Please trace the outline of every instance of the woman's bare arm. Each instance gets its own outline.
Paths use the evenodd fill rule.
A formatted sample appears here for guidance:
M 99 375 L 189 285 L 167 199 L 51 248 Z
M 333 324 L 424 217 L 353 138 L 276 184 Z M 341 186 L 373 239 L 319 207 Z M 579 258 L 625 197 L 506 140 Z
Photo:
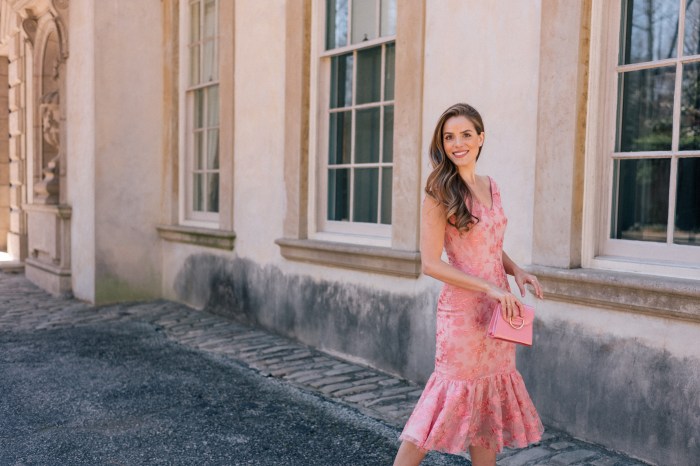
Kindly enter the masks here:
M 525 285 L 529 283 L 534 287 L 535 294 L 538 298 L 543 299 L 543 293 L 540 284 L 535 276 L 526 272 L 522 269 L 503 251 L 502 254 L 502 260 L 504 268 L 507 274 L 513 275 L 523 298 L 525 295 Z
M 423 273 L 451 285 L 470 290 L 484 292 L 489 296 L 500 301 L 506 318 L 519 314 L 521 303 L 513 294 L 484 279 L 465 273 L 461 271 L 442 260 L 442 252 L 444 245 L 444 237 L 447 224 L 446 212 L 443 206 L 430 196 L 426 196 L 423 205 L 421 221 L 421 257 Z

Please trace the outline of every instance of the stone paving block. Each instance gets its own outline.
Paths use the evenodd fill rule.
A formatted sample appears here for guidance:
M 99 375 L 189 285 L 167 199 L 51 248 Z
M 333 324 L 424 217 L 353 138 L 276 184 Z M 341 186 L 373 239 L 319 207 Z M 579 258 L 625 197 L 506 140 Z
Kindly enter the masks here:
M 311 381 L 308 385 L 315 388 L 319 388 L 325 385 L 328 385 L 340 382 L 344 382 L 350 380 L 350 377 L 345 375 L 341 375 L 333 377 L 328 377 L 324 374 L 321 378 Z
M 387 376 L 377 375 L 376 376 L 365 378 L 361 378 L 353 381 L 354 386 L 355 385 L 364 385 L 370 383 L 374 383 L 387 379 Z
M 565 466 L 580 462 L 594 457 L 598 454 L 593 451 L 582 449 L 578 449 L 576 450 L 560 453 L 556 455 L 549 459 L 551 465 L 561 466 Z
M 374 400 L 363 403 L 364 407 L 372 407 L 378 405 L 386 405 L 386 404 L 405 400 L 407 396 L 403 395 L 394 395 L 390 396 L 382 396 Z
M 326 372 L 325 371 L 325 375 L 330 376 L 340 375 L 349 373 L 362 371 L 364 368 L 357 366 L 348 366 L 343 368 L 333 369 Z
M 408 393 L 414 390 L 414 387 L 406 386 L 402 386 L 389 389 L 380 389 L 380 397 L 394 396 L 400 394 L 405 398 L 407 397 Z
M 284 362 L 285 361 L 294 361 L 300 359 L 304 359 L 309 357 L 312 356 L 312 353 L 306 350 L 302 350 L 304 351 L 299 351 L 295 352 L 290 355 L 283 357 Z
M 565 441 L 559 441 L 561 442 L 556 442 L 548 444 L 548 447 L 554 450 L 562 450 L 572 446 L 576 446 L 573 443 Z
M 298 348 L 298 345 L 281 345 L 271 348 L 261 351 L 261 353 L 266 354 L 276 353 L 281 352 L 291 352 L 291 350 L 294 350 Z
M 614 466 L 619 462 L 619 458 L 605 456 L 603 457 L 589 462 L 590 465 L 595 466 Z
M 347 388 L 341 389 L 332 393 L 334 397 L 342 397 L 347 395 L 351 395 L 377 389 L 378 387 L 375 383 L 369 383 L 371 384 L 358 385 Z
M 308 376 L 323 377 L 323 375 L 320 371 L 313 369 L 308 369 L 304 370 L 301 370 L 288 374 L 283 378 L 287 379 L 299 381 L 299 380 Z
M 346 401 L 354 403 L 359 403 L 363 401 L 370 400 L 375 398 L 379 395 L 375 392 L 370 390 L 370 392 L 366 392 L 354 395 L 349 396 L 342 398 Z
M 391 385 L 395 385 L 401 383 L 401 380 L 396 379 L 392 378 L 390 378 L 380 382 L 380 385 L 387 386 Z
M 335 392 L 339 391 L 340 390 L 348 388 L 353 386 L 351 382 L 342 382 L 340 383 L 336 383 L 328 385 L 326 385 L 320 388 L 321 393 L 329 394 L 333 393 L 335 397 Z
M 552 454 L 551 450 L 541 447 L 535 447 L 523 450 L 522 450 L 517 453 L 502 460 L 499 466 L 521 466 L 533 461 L 543 458 Z

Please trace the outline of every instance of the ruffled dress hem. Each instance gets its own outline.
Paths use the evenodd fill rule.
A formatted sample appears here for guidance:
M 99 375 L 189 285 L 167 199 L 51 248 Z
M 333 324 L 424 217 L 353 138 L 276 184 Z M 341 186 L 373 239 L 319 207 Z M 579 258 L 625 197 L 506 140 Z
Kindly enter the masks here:
M 466 380 L 451 380 L 435 372 L 431 376 L 412 414 L 399 438 L 410 442 L 424 450 L 432 450 L 459 455 L 468 451 L 469 446 L 480 446 L 500 453 L 504 447 L 523 448 L 541 440 L 544 429 L 519 372 L 515 371 Z

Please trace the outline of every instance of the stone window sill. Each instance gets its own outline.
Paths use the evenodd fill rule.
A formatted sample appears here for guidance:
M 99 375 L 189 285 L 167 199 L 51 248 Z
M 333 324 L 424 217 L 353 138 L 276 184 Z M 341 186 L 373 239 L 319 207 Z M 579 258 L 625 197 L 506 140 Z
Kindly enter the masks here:
M 157 229 L 160 237 L 167 241 L 191 244 L 206 247 L 227 250 L 234 250 L 235 232 L 231 231 L 213 230 L 204 228 L 174 225 L 157 225 Z
M 637 312 L 660 317 L 669 317 L 700 322 L 700 281 L 685 279 L 644 275 L 595 269 L 565 269 L 535 265 L 530 265 L 525 269 L 537 276 L 543 287 L 546 298 L 573 303 L 584 304 L 630 312 Z
M 416 251 L 403 251 L 385 247 L 357 245 L 316 240 L 281 238 L 275 241 L 280 247 L 282 256 L 289 260 L 309 262 L 327 265 L 381 273 L 405 277 L 416 278 L 420 275 L 421 271 L 420 253 Z

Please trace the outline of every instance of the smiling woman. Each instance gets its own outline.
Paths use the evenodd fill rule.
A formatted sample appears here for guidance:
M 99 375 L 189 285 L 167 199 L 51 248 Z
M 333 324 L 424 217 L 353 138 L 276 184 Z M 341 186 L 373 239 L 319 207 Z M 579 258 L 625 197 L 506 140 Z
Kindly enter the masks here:
M 515 364 L 515 344 L 487 337 L 487 327 L 496 306 L 500 303 L 505 319 L 523 315 L 523 304 L 510 290 L 507 274 L 513 275 L 523 297 L 528 283 L 534 287 L 536 296 L 543 298 L 537 278 L 521 270 L 502 249 L 507 220 L 501 203 L 499 187 L 490 176 L 476 176 L 476 163 L 481 154 L 485 138 L 483 121 L 476 109 L 466 104 L 456 104 L 446 110 L 438 120 L 430 149 L 432 172 L 428 178 L 421 222 L 421 259 L 424 273 L 445 283 L 437 303 L 437 323 L 435 369 L 401 435 L 402 442 L 394 465 L 418 465 L 429 449 L 456 454 L 469 451 L 473 466 L 495 466 L 497 453 L 505 446 L 521 448 L 540 439 L 544 429 Z M 443 248 L 450 262 L 442 261 Z

